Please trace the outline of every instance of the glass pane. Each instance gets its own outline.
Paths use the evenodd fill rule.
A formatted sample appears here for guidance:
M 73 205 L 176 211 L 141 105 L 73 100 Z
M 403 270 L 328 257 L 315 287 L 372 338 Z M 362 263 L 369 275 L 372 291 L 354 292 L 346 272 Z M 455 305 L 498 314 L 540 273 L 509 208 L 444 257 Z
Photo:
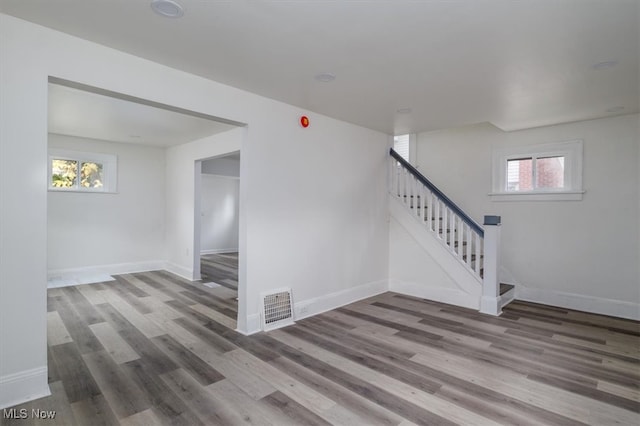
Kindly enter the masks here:
M 87 188 L 103 188 L 103 165 L 99 163 L 91 162 L 83 162 L 81 166 L 81 186 Z
M 536 162 L 537 179 L 536 180 L 536 187 L 542 189 L 559 189 L 564 188 L 564 156 L 538 158 Z
M 51 183 L 54 188 L 68 188 L 76 186 L 77 176 L 77 170 L 78 162 L 73 160 L 57 159 L 52 159 L 52 170 Z
M 409 161 L 409 134 L 404 135 L 396 136 L 394 138 L 394 144 L 393 149 L 403 158 L 407 161 Z
M 507 160 L 507 191 L 529 191 L 533 190 L 532 179 L 532 158 L 525 158 L 521 159 L 517 159 Z

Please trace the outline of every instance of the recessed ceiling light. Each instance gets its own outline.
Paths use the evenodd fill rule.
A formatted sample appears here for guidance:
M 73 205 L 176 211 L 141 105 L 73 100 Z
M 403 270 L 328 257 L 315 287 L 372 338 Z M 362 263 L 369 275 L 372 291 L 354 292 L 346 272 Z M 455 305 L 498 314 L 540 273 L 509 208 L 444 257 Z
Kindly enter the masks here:
M 151 3 L 151 7 L 153 11 L 162 16 L 172 18 L 178 18 L 184 16 L 184 11 L 182 6 L 172 0 L 153 0 Z
M 318 74 L 314 77 L 316 80 L 321 82 L 326 83 L 334 81 L 336 77 L 335 74 L 323 72 Z
M 601 70 L 611 68 L 617 65 L 619 61 L 612 60 L 611 61 L 607 61 L 599 62 L 593 65 L 592 68 L 595 70 Z
M 412 109 L 410 108 L 400 108 L 399 110 L 398 108 L 396 112 L 399 114 L 408 114 L 412 112 Z
M 621 106 L 615 106 L 617 107 L 613 107 L 606 109 L 606 112 L 612 113 L 619 112 L 625 109 L 625 107 Z

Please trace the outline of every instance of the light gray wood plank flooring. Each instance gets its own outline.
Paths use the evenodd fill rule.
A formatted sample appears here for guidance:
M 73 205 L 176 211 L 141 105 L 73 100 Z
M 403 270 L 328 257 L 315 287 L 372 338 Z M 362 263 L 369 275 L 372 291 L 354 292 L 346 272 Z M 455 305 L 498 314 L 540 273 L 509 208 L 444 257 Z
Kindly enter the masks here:
M 233 253 L 211 254 L 201 256 L 201 280 L 203 283 L 212 282 L 236 291 L 238 286 L 238 253 Z
M 377 425 L 524 424 L 579 425 L 640 424 L 640 325 L 636 322 L 523 302 L 509 304 L 501 318 L 485 316 L 474 311 L 388 292 L 302 321 L 291 327 L 247 337 L 235 332 L 236 294 L 227 287 L 209 288 L 161 271 L 118 276 L 114 282 L 48 290 L 49 345 L 48 352 L 51 396 L 12 408 L 57 410 L 55 420 L 2 419 L 2 425 L 56 424 L 71 425 L 236 425 Z

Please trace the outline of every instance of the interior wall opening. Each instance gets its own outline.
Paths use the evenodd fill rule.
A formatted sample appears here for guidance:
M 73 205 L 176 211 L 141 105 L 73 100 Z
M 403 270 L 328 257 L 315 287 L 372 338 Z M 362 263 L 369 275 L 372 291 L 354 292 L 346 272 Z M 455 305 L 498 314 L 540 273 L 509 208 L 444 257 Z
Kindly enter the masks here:
M 68 287 L 89 284 L 115 285 L 128 279 L 139 279 L 135 274 L 169 270 L 167 224 L 171 220 L 166 213 L 167 203 L 167 151 L 174 147 L 187 145 L 236 128 L 243 124 L 56 78 L 49 78 L 49 126 L 48 149 L 51 155 L 48 161 L 48 196 L 48 246 L 47 255 L 49 288 Z M 238 242 L 225 249 L 235 249 L 235 256 L 227 254 L 227 268 L 235 267 L 235 272 L 226 277 L 222 287 L 229 291 L 235 286 L 234 299 L 237 307 L 237 254 Z M 194 258 L 198 265 L 193 277 L 179 275 L 189 281 L 200 275 L 200 233 L 193 235 Z M 106 162 L 101 163 L 101 155 L 115 159 L 115 168 L 110 169 L 114 177 L 109 185 L 102 185 L 108 174 Z M 236 242 L 239 217 L 237 194 L 227 215 L 232 213 Z M 228 187 L 239 187 L 239 170 L 236 177 L 226 176 Z M 189 214 L 186 208 L 176 220 L 184 221 Z M 89 166 L 93 167 L 90 179 L 84 175 Z M 66 289 L 65 294 L 75 293 L 74 289 Z M 233 159 L 239 164 L 239 151 Z M 188 240 L 191 236 L 186 233 L 181 237 Z M 182 187 L 181 192 L 192 192 Z
M 238 301 L 239 266 L 240 247 L 239 238 L 240 204 L 240 167 L 241 155 L 238 151 L 216 157 L 196 161 L 196 168 L 195 224 L 196 245 L 193 252 L 200 254 L 194 263 L 195 276 L 199 277 L 203 285 L 210 288 L 224 296 L 232 295 Z

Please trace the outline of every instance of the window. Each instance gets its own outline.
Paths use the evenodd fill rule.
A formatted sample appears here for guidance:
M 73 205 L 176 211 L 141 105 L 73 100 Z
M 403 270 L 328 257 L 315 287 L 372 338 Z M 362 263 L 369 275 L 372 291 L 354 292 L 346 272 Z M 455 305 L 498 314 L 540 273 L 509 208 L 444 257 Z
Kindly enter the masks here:
M 393 149 L 404 159 L 408 162 L 410 161 L 410 134 L 394 136 L 394 142 Z
M 565 159 L 565 155 L 556 155 L 558 156 L 540 157 L 531 156 L 527 158 L 507 159 L 507 181 L 506 192 L 521 192 L 539 190 L 560 190 L 564 189 L 564 173 L 565 169 L 564 165 Z
M 115 155 L 79 152 L 75 151 L 49 150 L 48 180 L 48 187 L 50 191 L 73 192 L 93 192 L 112 193 L 116 191 L 117 160 Z
M 495 150 L 493 156 L 493 191 L 490 195 L 494 201 L 524 200 L 582 200 L 582 141 L 567 142 L 534 146 L 506 148 Z

